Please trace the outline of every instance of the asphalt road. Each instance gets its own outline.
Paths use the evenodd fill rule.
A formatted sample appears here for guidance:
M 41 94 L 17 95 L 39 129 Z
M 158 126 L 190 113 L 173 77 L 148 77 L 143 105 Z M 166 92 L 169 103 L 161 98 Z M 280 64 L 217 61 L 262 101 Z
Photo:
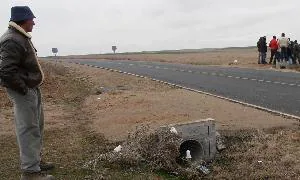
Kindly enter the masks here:
M 297 116 L 300 116 L 300 73 L 274 71 L 270 70 L 258 70 L 241 68 L 209 66 L 200 66 L 150 62 L 118 60 L 107 60 L 73 59 L 65 61 L 75 62 L 104 67 L 132 73 L 157 79 L 164 81 L 207 92 L 213 94 L 248 103 Z

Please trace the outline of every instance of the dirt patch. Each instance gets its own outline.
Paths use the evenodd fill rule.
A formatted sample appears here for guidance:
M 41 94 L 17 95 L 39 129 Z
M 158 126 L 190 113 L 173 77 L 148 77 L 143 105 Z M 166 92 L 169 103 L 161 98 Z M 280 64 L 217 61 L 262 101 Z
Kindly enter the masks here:
M 297 121 L 273 115 L 269 113 L 236 104 L 212 97 L 167 86 L 161 84 L 153 81 L 106 71 L 86 66 L 81 66 L 70 64 L 65 65 L 73 68 L 78 72 L 85 74 L 90 81 L 94 82 L 93 86 L 97 88 L 93 90 L 94 95 L 88 97 L 82 109 L 93 119 L 91 128 L 97 132 L 102 133 L 109 139 L 119 140 L 126 136 L 128 132 L 134 130 L 135 126 L 147 123 L 153 128 L 169 124 L 196 120 L 210 118 L 216 119 L 218 129 L 235 130 L 239 129 L 260 128 L 266 128 L 282 126 L 293 126 Z M 100 88 L 109 90 L 103 93 L 97 95 L 97 90 L 102 89 Z

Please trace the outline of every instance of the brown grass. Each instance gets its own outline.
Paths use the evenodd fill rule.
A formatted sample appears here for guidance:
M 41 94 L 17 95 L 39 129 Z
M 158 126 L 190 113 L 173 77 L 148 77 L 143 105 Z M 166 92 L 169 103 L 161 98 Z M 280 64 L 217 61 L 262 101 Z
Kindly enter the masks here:
M 242 179 L 246 177 L 249 179 L 300 179 L 300 126 L 296 127 L 287 129 L 288 128 L 275 128 L 260 130 L 231 131 L 223 132 L 226 138 L 226 143 L 228 147 L 225 151 L 218 155 L 213 165 L 214 173 L 209 176 L 218 179 L 226 179 L 229 177 L 233 179 Z

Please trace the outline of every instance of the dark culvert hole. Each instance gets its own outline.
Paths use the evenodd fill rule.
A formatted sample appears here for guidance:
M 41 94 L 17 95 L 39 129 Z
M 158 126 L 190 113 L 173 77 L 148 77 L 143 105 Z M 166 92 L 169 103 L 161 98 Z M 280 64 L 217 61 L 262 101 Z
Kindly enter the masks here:
M 193 140 L 186 140 L 188 141 L 184 141 L 180 146 L 180 158 L 183 159 L 186 157 L 186 151 L 189 150 L 190 150 L 192 158 L 192 161 L 202 160 L 200 159 L 202 158 L 204 153 L 203 154 L 203 149 L 201 144 L 197 141 Z

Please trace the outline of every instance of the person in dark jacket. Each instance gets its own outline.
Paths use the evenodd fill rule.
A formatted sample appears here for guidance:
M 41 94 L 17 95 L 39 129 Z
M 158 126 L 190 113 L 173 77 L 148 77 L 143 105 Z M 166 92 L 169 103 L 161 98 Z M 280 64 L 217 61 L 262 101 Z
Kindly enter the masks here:
M 295 63 L 296 65 L 297 61 L 298 60 L 299 65 L 300 63 L 300 46 L 297 41 L 296 39 L 294 42 L 293 53 L 293 55 Z
M 261 61 L 262 58 L 261 57 L 261 45 L 262 37 L 260 37 L 257 43 L 257 47 L 259 55 L 258 53 L 258 64 L 259 64 L 263 63 Z
M 267 52 L 267 48 L 266 37 L 264 36 L 265 37 L 261 37 L 257 43 L 257 47 L 259 52 L 259 59 L 258 64 L 267 64 L 266 59 Z
M 294 42 L 290 40 L 292 39 L 288 38 L 289 42 L 287 49 L 287 51 L 288 61 L 294 64 L 293 50 L 294 46 Z
M 54 168 L 53 164 L 41 162 L 41 154 L 43 138 L 44 118 L 41 96 L 40 86 L 43 82 L 44 78 L 43 72 L 38 60 L 35 47 L 33 46 L 29 32 L 32 32 L 35 17 L 29 7 L 25 6 L 17 6 L 11 8 L 11 17 L 8 30 L 0 37 L 0 58 L 1 56 L 0 73 L 1 85 L 6 88 L 7 93 L 14 106 L 14 110 L 16 133 L 19 148 L 22 174 L 21 180 L 52 180 L 55 178 L 50 175 L 43 175 L 40 171 L 46 171 Z

